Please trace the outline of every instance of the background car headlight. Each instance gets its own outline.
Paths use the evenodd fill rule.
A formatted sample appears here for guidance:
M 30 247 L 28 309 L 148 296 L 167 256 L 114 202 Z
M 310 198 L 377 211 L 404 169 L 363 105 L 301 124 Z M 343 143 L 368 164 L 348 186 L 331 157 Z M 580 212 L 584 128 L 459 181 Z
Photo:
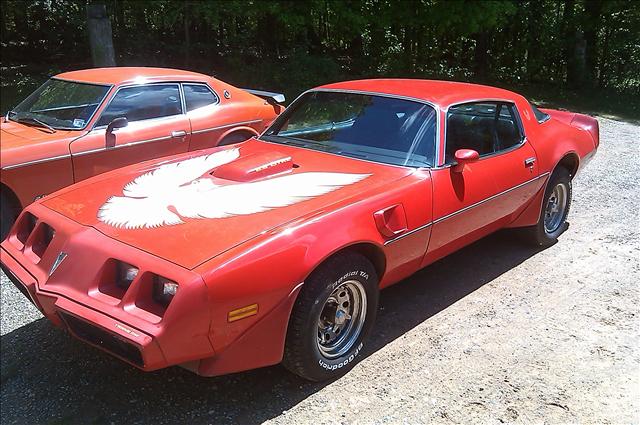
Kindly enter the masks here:
M 168 306 L 178 290 L 178 284 L 170 280 L 160 276 L 155 276 L 153 288 L 153 298 L 159 303 L 164 306 Z
M 134 266 L 130 264 L 122 262 L 117 262 L 117 269 L 116 284 L 120 287 L 125 289 L 129 287 L 137 275 L 139 270 Z

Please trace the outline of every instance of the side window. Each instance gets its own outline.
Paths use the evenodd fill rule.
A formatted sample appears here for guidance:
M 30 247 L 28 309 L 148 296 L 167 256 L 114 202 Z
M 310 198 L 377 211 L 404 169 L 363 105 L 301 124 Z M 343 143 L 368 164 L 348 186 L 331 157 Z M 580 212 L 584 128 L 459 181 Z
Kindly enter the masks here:
M 453 163 L 455 152 L 460 149 L 472 149 L 476 151 L 482 156 L 491 154 L 514 146 L 521 142 L 522 138 L 516 109 L 513 105 L 502 103 L 485 102 L 454 106 L 449 109 L 447 116 L 445 163 Z
M 96 126 L 108 125 L 114 118 L 125 117 L 131 122 L 182 114 L 182 108 L 178 84 L 154 84 L 152 85 L 147 85 L 124 88 L 119 90 L 106 108 Z
M 477 103 L 460 105 L 449 108 L 447 115 L 446 132 L 446 142 L 445 159 L 447 163 L 453 163 L 455 152 L 460 149 L 472 149 L 478 152 L 480 156 L 490 154 L 494 152 L 495 133 L 495 123 L 496 113 L 498 105 L 494 103 Z
M 536 106 L 531 103 L 530 104 L 533 111 L 537 121 L 541 124 L 549 120 L 551 116 L 539 110 Z
M 209 105 L 218 103 L 219 99 L 205 84 L 183 84 L 183 88 L 185 97 L 186 108 L 187 112 Z
M 496 150 L 498 151 L 506 149 L 516 145 L 522 141 L 522 137 L 516 116 L 517 112 L 515 108 L 511 105 L 505 104 L 501 104 L 496 127 L 498 143 Z

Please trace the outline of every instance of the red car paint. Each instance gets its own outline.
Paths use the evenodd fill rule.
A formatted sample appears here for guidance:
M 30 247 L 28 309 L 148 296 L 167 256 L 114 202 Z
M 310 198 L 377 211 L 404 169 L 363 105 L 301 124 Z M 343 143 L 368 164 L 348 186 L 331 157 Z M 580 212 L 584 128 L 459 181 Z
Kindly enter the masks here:
M 18 203 L 19 209 L 29 204 L 38 196 L 44 195 L 74 183 L 104 172 L 142 161 L 216 146 L 226 137 L 233 133 L 241 133 L 249 137 L 259 134 L 280 113 L 280 106 L 267 103 L 262 99 L 209 76 L 193 72 L 159 68 L 129 67 L 89 69 L 62 73 L 53 77 L 58 80 L 95 84 L 108 87 L 108 92 L 84 128 L 75 130 L 59 130 L 52 134 L 40 128 L 3 118 L 0 124 L 0 165 L 2 169 L 1 180 L 3 194 Z M 128 127 L 117 130 L 114 147 L 105 147 L 105 126 L 96 125 L 105 109 L 119 89 L 125 87 L 136 87 L 161 83 L 205 84 L 217 94 L 220 103 L 170 117 L 131 122 Z
M 523 97 L 508 91 L 470 84 L 414 80 L 367 80 L 333 84 L 316 89 L 376 93 L 430 102 L 438 112 L 437 166 L 430 168 L 392 166 L 253 139 L 234 147 L 215 148 L 151 161 L 106 173 L 62 190 L 32 204 L 23 213 L 2 245 L 2 266 L 52 323 L 69 327 L 73 334 L 143 369 L 150 370 L 180 364 L 201 375 L 212 376 L 270 365 L 281 362 L 290 311 L 307 276 L 328 257 L 345 249 L 355 249 L 369 258 L 377 269 L 383 289 L 444 256 L 500 228 L 534 225 L 540 217 L 542 197 L 548 177 L 560 163 L 575 174 L 597 150 L 597 123 L 592 118 L 552 111 L 548 120 L 539 124 L 529 103 Z M 182 170 L 179 164 L 190 164 L 224 156 L 236 158 L 205 173 L 195 173 L 204 191 L 213 183 L 216 190 L 240 190 L 247 185 L 314 172 L 340 172 L 359 177 L 341 188 L 293 204 L 251 214 L 206 218 L 190 214 L 177 202 L 162 209 L 165 220 L 181 221 L 180 225 L 157 225 L 154 208 L 137 208 L 145 213 L 136 215 L 148 228 L 122 218 L 105 206 L 126 202 L 141 203 L 135 182 Z M 515 104 L 527 139 L 517 148 L 476 160 L 467 152 L 463 171 L 444 163 L 446 110 L 453 105 L 481 100 L 501 100 Z M 166 310 L 150 300 L 152 273 L 179 283 L 179 290 Z M 138 277 L 124 293 L 114 289 L 112 261 L 117 260 L 139 267 Z M 118 342 L 106 346 L 85 335 L 76 320 Z M 230 322 L 229 313 L 257 303 L 257 315 Z M 163 188 L 146 197 L 162 204 Z M 137 365 L 127 350 L 131 347 L 142 356 Z M 49 227 L 56 233 L 45 248 Z M 179 191 L 201 190 L 184 184 Z M 29 221 L 37 219 L 33 232 Z M 112 225 L 122 219 L 128 224 Z

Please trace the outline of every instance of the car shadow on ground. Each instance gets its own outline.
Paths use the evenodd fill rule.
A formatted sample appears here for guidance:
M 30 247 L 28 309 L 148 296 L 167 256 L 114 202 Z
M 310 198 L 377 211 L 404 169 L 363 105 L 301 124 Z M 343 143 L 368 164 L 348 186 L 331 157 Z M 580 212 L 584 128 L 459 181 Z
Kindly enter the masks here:
M 62 331 L 52 327 L 45 319 L 40 319 L 1 337 L 1 383 L 2 423 L 174 423 L 259 423 L 274 417 L 291 408 L 326 385 L 303 381 L 277 366 L 217 378 L 203 378 L 177 367 L 150 373 L 144 373 L 68 336 Z M 381 292 L 379 317 L 364 356 L 370 355 L 444 309 L 536 254 L 539 250 L 522 244 L 512 232 L 504 231 L 490 236 L 426 268 L 400 283 Z

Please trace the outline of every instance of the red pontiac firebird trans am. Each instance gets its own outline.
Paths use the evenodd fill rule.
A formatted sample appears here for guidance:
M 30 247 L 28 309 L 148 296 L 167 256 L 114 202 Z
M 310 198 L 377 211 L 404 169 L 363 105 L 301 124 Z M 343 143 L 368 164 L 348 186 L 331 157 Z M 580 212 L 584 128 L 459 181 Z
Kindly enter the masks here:
M 2 170 L 0 190 L 0 239 L 4 238 L 21 210 L 37 198 L 84 179 L 113 169 L 155 158 L 243 141 L 262 132 L 279 114 L 284 96 L 273 93 L 239 89 L 203 74 L 172 69 L 133 67 L 118 67 L 67 72 L 52 77 L 5 116 L 0 124 L 0 166 Z
M 505 90 L 472 84 L 417 80 L 363 80 L 326 85 L 303 93 L 262 135 L 237 145 L 213 148 L 141 163 L 91 178 L 36 201 L 22 213 L 1 246 L 1 265 L 14 284 L 56 325 L 65 327 L 76 337 L 146 371 L 177 364 L 207 377 L 280 363 L 305 379 L 322 380 L 342 375 L 357 362 L 375 319 L 379 291 L 450 253 L 500 228 L 522 228 L 537 245 L 552 245 L 566 228 L 573 177 L 594 154 L 600 141 L 597 120 L 581 114 L 537 109 L 521 96 Z

